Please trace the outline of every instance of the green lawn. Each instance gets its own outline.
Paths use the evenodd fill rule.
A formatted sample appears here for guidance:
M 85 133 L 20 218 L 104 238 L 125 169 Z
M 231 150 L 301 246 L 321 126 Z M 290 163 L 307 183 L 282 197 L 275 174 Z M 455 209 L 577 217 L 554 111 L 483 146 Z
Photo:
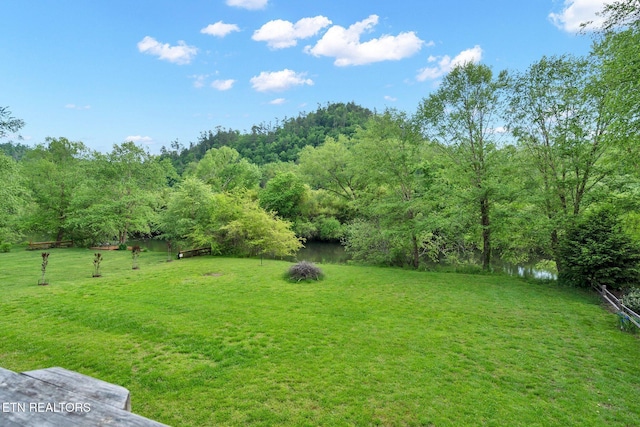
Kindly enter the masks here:
M 37 286 L 40 270 L 40 253 L 15 248 L 11 253 L 0 253 L 0 367 L 20 371 L 59 366 L 127 387 L 131 391 L 133 412 L 176 426 L 248 425 L 253 426 L 381 425 L 401 426 L 632 426 L 640 421 L 640 339 L 617 329 L 615 315 L 604 310 L 594 296 L 554 285 L 533 284 L 505 276 L 466 275 L 325 264 L 326 280 L 316 283 L 290 283 L 281 278 L 290 263 L 275 261 L 202 257 L 166 263 L 166 254 L 149 252 L 140 255 L 140 270 L 132 270 L 130 252 L 106 252 L 102 278 L 91 278 L 93 251 L 78 249 L 53 249 L 49 261 L 49 286 Z

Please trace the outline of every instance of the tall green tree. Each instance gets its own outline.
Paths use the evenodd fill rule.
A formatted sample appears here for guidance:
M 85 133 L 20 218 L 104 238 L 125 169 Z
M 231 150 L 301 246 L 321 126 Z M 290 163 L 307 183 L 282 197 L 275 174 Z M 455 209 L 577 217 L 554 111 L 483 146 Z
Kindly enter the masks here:
M 18 242 L 20 235 L 20 222 L 27 204 L 27 196 L 19 166 L 12 158 L 0 152 L 0 184 L 0 244 L 8 244 Z
M 157 157 L 152 156 L 141 147 L 132 142 L 126 142 L 121 144 L 115 144 L 111 152 L 104 154 L 96 153 L 92 161 L 92 174 L 78 190 L 76 194 L 71 222 L 77 235 L 96 241 L 110 240 L 115 237 L 119 243 L 125 243 L 130 233 L 151 234 L 157 219 L 157 213 L 162 203 L 161 193 L 167 185 L 167 175 L 172 173 L 165 168 L 173 168 L 169 163 L 160 161 Z
M 593 54 L 597 58 L 600 69 L 600 85 L 604 88 L 606 108 L 611 112 L 611 121 L 608 131 L 624 153 L 621 157 L 622 163 L 631 168 L 634 174 L 640 176 L 640 77 L 640 9 L 640 0 L 626 0 L 608 3 L 601 14 L 605 17 L 605 25 L 596 38 L 593 47 Z
M 190 166 L 187 171 L 187 175 L 196 177 L 211 186 L 213 190 L 218 192 L 231 191 L 238 189 L 248 189 L 255 188 L 258 184 L 260 180 L 260 171 L 259 167 L 242 158 L 236 150 L 226 146 L 209 149 L 200 161 Z
M 496 77 L 487 65 L 467 63 L 453 69 L 444 79 L 438 90 L 420 103 L 417 115 L 423 126 L 423 131 L 428 138 L 442 148 L 442 153 L 448 156 L 458 178 L 462 180 L 462 187 L 471 190 L 466 193 L 466 199 L 476 207 L 475 211 L 481 228 L 482 252 L 482 269 L 489 269 L 492 249 L 491 238 L 491 217 L 493 193 L 492 182 L 495 172 L 496 135 L 499 128 L 502 103 L 502 92 L 506 84 L 506 73 L 501 73 Z
M 195 177 L 188 177 L 170 191 L 166 204 L 159 218 L 159 228 L 164 238 L 185 246 L 194 245 L 211 245 L 211 237 L 221 225 L 213 222 L 213 213 L 215 200 L 213 190 L 206 184 Z
M 24 172 L 26 183 L 32 197 L 34 204 L 26 215 L 24 224 L 26 231 L 44 234 L 51 236 L 57 241 L 72 237 L 72 226 L 69 221 L 73 211 L 73 200 L 77 190 L 85 181 L 89 171 L 87 167 L 89 151 L 82 142 L 72 142 L 65 138 L 47 138 L 45 144 L 41 144 L 27 154 L 24 160 Z
M 294 221 L 302 214 L 303 205 L 307 197 L 307 188 L 299 177 L 292 172 L 284 172 L 278 174 L 273 178 L 267 182 L 266 186 L 259 194 L 260 205 L 268 211 L 275 211 L 281 218 Z
M 347 232 L 346 246 L 355 258 L 378 263 L 409 265 L 415 268 L 419 266 L 424 247 L 424 236 L 429 233 L 431 207 L 427 195 L 430 186 L 431 172 L 427 159 L 427 147 L 414 120 L 402 112 L 387 110 L 382 114 L 372 118 L 365 128 L 358 131 L 354 137 L 353 160 L 360 182 L 366 182 L 367 186 L 356 202 L 357 211 L 360 218 L 351 224 Z
M 509 113 L 512 131 L 520 146 L 527 154 L 537 173 L 530 178 L 539 182 L 538 207 L 549 223 L 550 234 L 548 250 L 557 260 L 559 272 L 563 267 L 557 253 L 559 240 L 567 226 L 577 216 L 595 199 L 605 179 L 610 173 L 613 162 L 604 161 L 611 152 L 611 141 L 607 133 L 611 118 L 610 110 L 606 108 L 606 90 L 599 82 L 592 62 L 586 59 L 565 56 L 544 58 L 530 66 L 528 70 L 515 76 L 510 89 L 510 104 Z
M 349 201 L 355 200 L 359 192 L 363 187 L 363 183 L 358 182 L 358 176 L 353 165 L 353 141 L 345 136 L 341 135 L 336 139 L 328 137 L 323 144 L 316 147 L 307 146 L 300 152 L 299 161 L 301 172 L 311 186 L 316 189 L 323 189 Z
M 8 107 L 0 107 L 0 139 L 7 137 L 11 133 L 15 133 L 19 131 L 25 124 L 23 120 L 13 117 Z

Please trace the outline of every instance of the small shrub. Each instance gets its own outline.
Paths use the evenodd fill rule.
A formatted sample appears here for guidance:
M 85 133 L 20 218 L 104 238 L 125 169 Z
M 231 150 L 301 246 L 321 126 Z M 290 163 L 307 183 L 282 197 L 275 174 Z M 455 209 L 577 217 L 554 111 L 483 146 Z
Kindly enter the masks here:
M 100 268 L 100 263 L 101 263 L 103 259 L 102 254 L 98 253 L 94 253 L 94 262 L 93 260 L 94 270 L 93 277 L 101 277 Z
M 132 258 L 133 262 L 132 269 L 136 270 L 139 269 L 138 260 L 138 258 L 141 252 L 141 247 L 137 245 L 134 245 L 131 250 L 132 254 Z
M 4 253 L 7 253 L 11 251 L 11 249 L 12 245 L 9 243 L 3 243 L 1 244 L 0 245 L 0 251 Z
M 287 276 L 290 280 L 301 281 L 315 280 L 319 280 L 323 277 L 323 273 L 319 267 L 312 263 L 307 261 L 301 261 L 289 268 Z
M 629 316 L 621 311 L 620 310 L 617 314 L 618 318 L 618 325 L 621 330 L 626 332 L 635 333 L 636 331 L 635 325 L 632 323 Z
M 40 280 L 38 281 L 38 285 L 47 285 L 49 284 L 47 280 L 46 279 L 46 269 L 48 264 L 48 260 L 50 253 L 46 252 L 42 252 L 41 255 L 42 259 L 41 270 L 42 274 Z
M 118 250 L 122 250 L 126 251 L 127 250 L 127 246 L 126 243 L 122 243 L 118 245 Z
M 633 288 L 627 292 L 622 298 L 622 303 L 627 307 L 636 313 L 640 314 L 640 288 Z

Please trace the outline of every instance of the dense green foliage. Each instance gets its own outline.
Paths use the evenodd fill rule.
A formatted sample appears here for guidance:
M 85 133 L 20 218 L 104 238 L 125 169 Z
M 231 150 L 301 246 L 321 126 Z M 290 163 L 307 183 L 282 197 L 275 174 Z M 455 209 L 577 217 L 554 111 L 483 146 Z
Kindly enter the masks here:
M 616 207 L 625 233 L 640 242 L 640 166 L 637 62 L 629 59 L 639 56 L 637 3 L 613 2 L 604 10 L 608 26 L 598 34 L 590 57 L 543 57 L 524 71 L 494 71 L 485 65 L 469 63 L 454 67 L 434 92 L 422 100 L 413 114 L 392 109 L 376 113 L 353 103 L 326 104 L 313 112 L 240 131 L 220 128 L 202 133 L 198 141 L 184 148 L 177 140 L 155 157 L 131 142 L 114 146 L 112 153 L 95 153 L 79 142 L 50 138 L 33 149 L 25 150 L 19 145 L 3 144 L 1 177 L 7 181 L 0 198 L 0 244 L 36 238 L 73 239 L 79 243 L 124 243 L 129 236 L 162 236 L 181 245 L 211 244 L 218 253 L 244 255 L 293 252 L 303 238 L 342 242 L 355 261 L 420 269 L 433 262 L 481 264 L 483 270 L 492 270 L 492 256 L 519 263 L 536 257 L 555 262 L 560 275 L 565 270 L 559 244 L 573 225 L 580 222 L 585 213 L 607 203 Z M 24 124 L 2 109 L 4 135 Z
M 12 158 L 0 153 L 0 186 L 0 245 L 14 243 L 19 241 L 21 225 L 19 221 L 23 214 L 27 204 L 28 196 L 25 188 L 24 188 L 19 165 Z
M 622 303 L 627 307 L 636 313 L 640 313 L 640 288 L 633 288 L 624 294 L 622 299 Z
M 31 150 L 32 148 L 26 145 L 19 143 L 12 143 L 9 142 L 5 143 L 0 143 L 0 154 L 3 153 L 17 161 L 21 160 L 25 156 L 27 152 Z
M 564 267 L 559 276 L 559 282 L 580 287 L 594 287 L 605 285 L 609 288 L 620 289 L 640 282 L 640 246 L 636 243 L 623 231 L 616 215 L 610 209 L 602 208 L 587 214 L 576 223 L 570 227 L 559 246 L 559 257 Z
M 160 216 L 160 226 L 166 239 L 176 242 L 181 246 L 211 246 L 214 253 L 247 256 L 268 254 L 276 256 L 284 256 L 293 254 L 302 246 L 300 241 L 290 229 L 290 223 L 279 219 L 272 213 L 260 208 L 253 194 L 247 191 L 240 193 L 217 193 L 199 179 L 190 177 L 184 180 L 169 197 L 166 208 Z

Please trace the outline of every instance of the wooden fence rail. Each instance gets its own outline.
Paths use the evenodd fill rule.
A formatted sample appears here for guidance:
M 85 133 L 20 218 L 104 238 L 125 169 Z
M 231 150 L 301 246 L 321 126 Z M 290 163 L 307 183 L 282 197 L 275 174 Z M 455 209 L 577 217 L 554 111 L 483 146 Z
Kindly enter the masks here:
M 632 310 L 624 305 L 620 299 L 619 299 L 608 290 L 605 285 L 601 285 L 603 286 L 593 288 L 602 296 L 602 298 L 614 307 L 632 323 L 638 328 L 640 329 L 640 315 L 636 313 Z
M 212 252 L 211 247 L 204 247 L 200 248 L 195 248 L 197 249 L 179 251 L 178 254 L 178 259 L 204 255 L 211 255 Z
M 28 246 L 27 250 L 48 249 L 53 248 L 68 248 L 73 246 L 73 240 L 63 240 L 65 241 L 60 241 L 38 242 L 29 242 L 29 246 Z

